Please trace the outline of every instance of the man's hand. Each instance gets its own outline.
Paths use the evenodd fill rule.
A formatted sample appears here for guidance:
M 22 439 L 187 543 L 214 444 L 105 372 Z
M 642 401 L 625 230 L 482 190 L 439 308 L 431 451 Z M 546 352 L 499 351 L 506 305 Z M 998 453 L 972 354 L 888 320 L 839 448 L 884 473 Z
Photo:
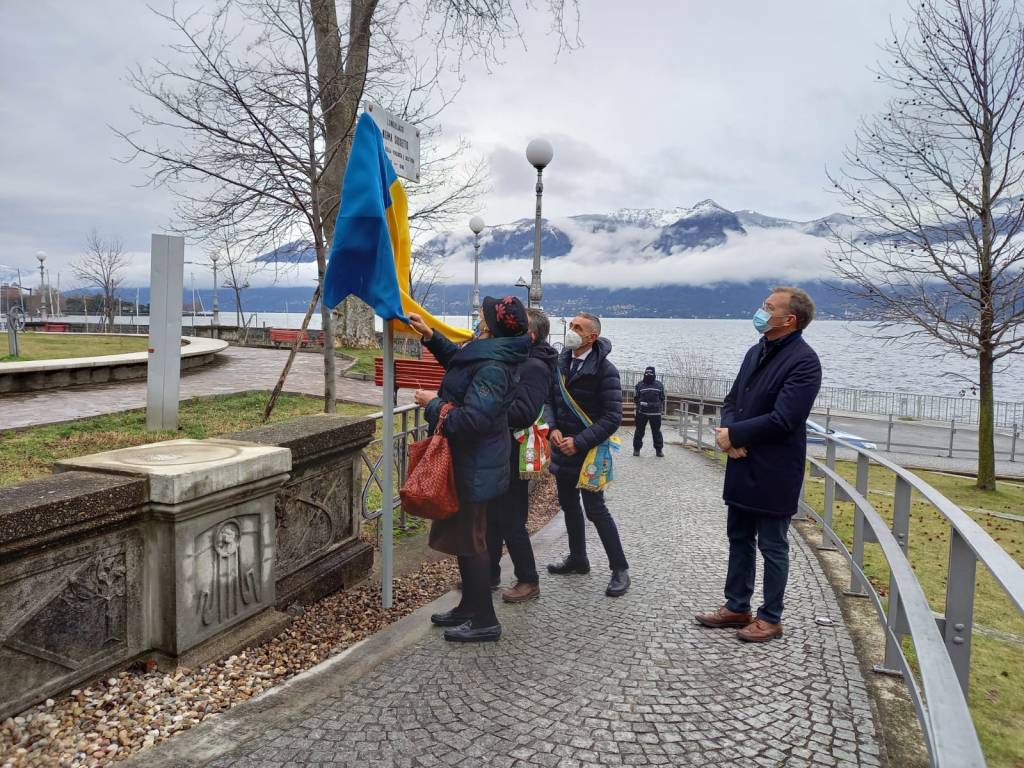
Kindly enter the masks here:
M 561 443 L 563 436 L 560 430 L 556 429 L 549 432 L 549 439 L 552 445 L 560 449 Z
M 577 451 L 573 437 L 563 437 L 559 448 L 564 455 L 569 456 L 576 455 Z
M 429 341 L 433 335 L 433 330 L 426 324 L 421 316 L 415 313 L 409 313 L 409 324 L 416 332 L 420 334 L 423 339 Z
M 730 441 L 728 428 L 716 428 L 716 442 L 720 450 L 727 452 L 733 447 Z
M 727 450 L 727 454 L 730 458 L 735 460 L 740 459 L 747 457 L 747 448 L 738 448 L 732 447 Z
M 414 402 L 419 406 L 424 407 L 437 397 L 437 392 L 420 389 L 417 389 L 414 394 Z

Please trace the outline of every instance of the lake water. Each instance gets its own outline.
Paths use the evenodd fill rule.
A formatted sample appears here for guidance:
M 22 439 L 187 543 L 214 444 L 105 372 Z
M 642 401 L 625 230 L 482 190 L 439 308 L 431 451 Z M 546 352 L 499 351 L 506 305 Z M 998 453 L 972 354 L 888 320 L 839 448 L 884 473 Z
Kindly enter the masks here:
M 977 381 L 977 363 L 954 355 L 942 355 L 943 347 L 921 339 L 910 346 L 887 345 L 873 337 L 871 323 L 840 321 L 816 321 L 804 333 L 822 360 L 824 384 L 833 386 L 920 393 L 956 397 L 963 388 L 970 397 L 970 383 Z M 710 361 L 711 369 L 724 376 L 732 377 L 748 348 L 758 340 L 750 321 L 735 320 L 610 318 L 603 321 L 603 333 L 613 344 L 612 358 L 620 368 L 633 370 L 654 364 L 662 373 L 673 373 L 678 355 Z M 996 374 L 995 396 L 997 400 L 1024 401 L 1024 357 L 1018 357 Z M 257 327 L 298 327 L 303 319 L 300 313 L 255 313 L 252 320 Z M 552 341 L 560 341 L 562 336 L 561 318 L 552 320 Z M 446 317 L 451 324 L 466 326 L 466 317 Z M 223 323 L 235 323 L 234 314 L 225 312 L 220 315 Z M 318 313 L 312 319 L 310 327 L 320 329 L 320 318 Z M 196 324 L 209 324 L 210 318 L 195 318 Z M 186 331 L 192 318 L 185 317 Z M 123 322 L 130 323 L 132 318 L 124 317 Z

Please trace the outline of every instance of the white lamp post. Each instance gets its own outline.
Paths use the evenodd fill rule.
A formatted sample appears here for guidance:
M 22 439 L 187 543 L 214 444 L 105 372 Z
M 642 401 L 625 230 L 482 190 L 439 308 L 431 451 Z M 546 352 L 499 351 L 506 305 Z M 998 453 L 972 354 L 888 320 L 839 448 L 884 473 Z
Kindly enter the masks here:
M 39 250 L 35 255 L 40 265 L 40 305 L 41 319 L 45 320 L 47 313 L 47 306 L 44 271 L 44 263 L 46 259 L 46 252 Z
M 211 258 L 213 269 L 213 286 L 212 309 L 212 323 L 215 327 L 219 325 L 219 311 L 218 288 L 218 266 L 219 254 L 211 254 Z
M 485 226 L 484 220 L 479 216 L 475 216 L 470 219 L 469 226 L 474 235 L 474 277 L 472 299 L 472 313 L 474 315 L 470 319 L 472 325 L 473 320 L 478 314 L 480 306 L 479 283 L 479 264 L 480 234 L 483 230 Z
M 539 308 L 542 297 L 541 264 L 541 218 L 543 185 L 542 176 L 544 168 L 550 163 L 553 157 L 553 148 L 550 142 L 544 139 L 533 139 L 526 148 L 526 156 L 531 165 L 537 170 L 534 251 L 532 274 L 529 295 L 529 306 Z

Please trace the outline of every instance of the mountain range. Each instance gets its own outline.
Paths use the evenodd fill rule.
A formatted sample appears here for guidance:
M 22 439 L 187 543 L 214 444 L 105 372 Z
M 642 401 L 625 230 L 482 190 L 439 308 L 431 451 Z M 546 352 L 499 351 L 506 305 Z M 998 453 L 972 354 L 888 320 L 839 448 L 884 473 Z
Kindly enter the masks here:
M 837 214 L 810 221 L 792 221 L 749 210 L 731 211 L 708 199 L 691 206 L 662 209 L 623 209 L 607 214 L 584 214 L 542 222 L 541 252 L 543 256 L 545 309 L 562 316 L 583 309 L 608 316 L 691 317 L 747 317 L 777 282 L 798 282 L 814 294 L 822 316 L 847 317 L 859 314 L 846 297 L 822 281 L 827 275 L 825 254 L 832 231 L 854 226 L 852 218 Z M 523 219 L 486 228 L 480 242 L 482 293 L 526 295 L 522 288 L 515 288 L 516 276 L 529 277 L 534 244 L 534 219 Z M 440 259 L 443 272 L 471 275 L 473 236 L 467 231 L 441 233 L 423 244 L 422 252 L 432 259 Z M 470 310 L 471 285 L 449 281 L 445 287 L 435 286 L 425 303 L 431 311 L 461 314 Z M 791 240 L 799 243 L 803 255 L 798 263 L 786 264 L 773 275 L 770 261 L 749 269 L 737 251 L 761 251 L 766 259 L 775 259 Z M 316 260 L 311 247 L 295 241 L 256 258 L 266 264 L 309 264 Z M 260 289 L 259 311 L 272 311 L 265 303 L 271 293 L 287 289 Z M 632 276 L 646 268 L 654 275 L 636 279 L 647 284 L 630 284 Z M 601 267 L 608 275 L 591 281 L 590 266 Z M 571 274 L 572 282 L 559 276 Z M 293 306 L 297 297 L 288 297 Z

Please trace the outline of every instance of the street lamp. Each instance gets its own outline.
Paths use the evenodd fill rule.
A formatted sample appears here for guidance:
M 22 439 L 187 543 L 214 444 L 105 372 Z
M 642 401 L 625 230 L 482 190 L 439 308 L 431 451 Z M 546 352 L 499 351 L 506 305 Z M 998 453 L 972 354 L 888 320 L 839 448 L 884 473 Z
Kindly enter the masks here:
M 518 287 L 527 289 L 527 304 L 529 304 L 529 293 L 530 285 L 526 282 L 524 278 L 520 276 L 517 282 L 515 283 L 515 287 Z
M 41 301 L 40 305 L 41 319 L 45 320 L 47 312 L 44 268 L 44 264 L 47 254 L 42 250 L 36 252 L 35 256 L 39 262 L 40 266 L 40 293 Z
M 219 255 L 213 253 L 210 257 L 213 265 L 213 276 L 212 319 L 212 323 L 215 327 L 219 325 L 219 312 L 218 289 L 218 279 L 217 274 Z
M 472 299 L 472 311 L 474 319 L 477 315 L 480 307 L 479 284 L 479 264 L 480 234 L 486 225 L 480 216 L 473 216 L 469 222 L 469 226 L 474 235 L 474 277 Z
M 539 308 L 542 297 L 541 266 L 541 219 L 543 184 L 542 179 L 543 170 L 551 161 L 553 157 L 553 148 L 550 142 L 544 139 L 533 139 L 526 148 L 526 156 L 531 165 L 537 170 L 535 231 L 534 242 L 534 253 L 532 275 L 528 299 L 529 306 Z

